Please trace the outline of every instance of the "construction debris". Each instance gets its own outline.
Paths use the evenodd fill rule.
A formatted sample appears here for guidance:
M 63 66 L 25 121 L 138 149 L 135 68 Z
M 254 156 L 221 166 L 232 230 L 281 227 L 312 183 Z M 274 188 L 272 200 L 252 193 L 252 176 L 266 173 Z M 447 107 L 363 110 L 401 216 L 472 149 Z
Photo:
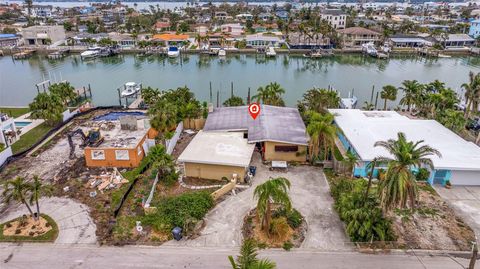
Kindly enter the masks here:
M 116 169 L 118 168 L 114 168 L 112 172 L 103 172 L 102 174 L 98 175 L 91 175 L 90 179 L 85 187 L 90 188 L 97 188 L 102 194 L 104 190 L 107 190 L 120 187 L 121 185 L 129 182 L 128 180 L 123 177 L 121 173 Z

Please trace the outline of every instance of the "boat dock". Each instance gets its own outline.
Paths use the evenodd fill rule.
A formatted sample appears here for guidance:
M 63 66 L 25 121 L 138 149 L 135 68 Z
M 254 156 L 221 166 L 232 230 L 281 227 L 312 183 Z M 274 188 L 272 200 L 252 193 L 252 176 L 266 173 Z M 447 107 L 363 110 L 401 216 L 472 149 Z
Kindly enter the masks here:
M 66 56 L 70 51 L 69 49 L 61 49 L 63 50 L 56 51 L 52 53 L 48 54 L 48 58 L 51 59 L 60 59 Z
M 24 50 L 13 54 L 12 56 L 14 60 L 26 59 L 32 56 L 35 51 L 36 50 Z
M 127 108 L 138 108 L 142 105 L 143 101 L 142 94 L 143 87 L 141 83 L 139 84 L 140 90 L 131 95 L 126 96 L 122 96 L 122 92 L 126 90 L 128 88 L 124 85 L 116 89 L 118 93 L 118 95 L 119 105 L 124 107 Z
M 416 51 L 417 54 L 422 56 L 431 57 L 437 57 L 439 56 L 439 52 L 436 50 L 425 48 L 418 48 Z

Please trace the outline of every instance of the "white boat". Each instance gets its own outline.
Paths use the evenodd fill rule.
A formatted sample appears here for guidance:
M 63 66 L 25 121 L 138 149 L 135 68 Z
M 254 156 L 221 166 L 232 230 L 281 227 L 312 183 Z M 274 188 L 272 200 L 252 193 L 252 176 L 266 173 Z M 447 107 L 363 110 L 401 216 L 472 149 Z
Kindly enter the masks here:
M 371 56 L 376 57 L 378 55 L 378 51 L 377 50 L 372 42 L 367 43 L 363 44 L 362 45 L 362 51 L 367 54 Z
M 141 90 L 141 85 L 136 83 L 137 82 L 128 82 L 124 84 L 124 89 L 121 93 L 121 96 L 124 97 L 128 97 L 133 95 L 137 93 Z
M 266 52 L 266 56 L 271 57 L 275 57 L 276 55 L 276 53 L 274 47 L 268 47 L 267 51 Z
M 226 56 L 226 50 L 222 48 L 220 50 L 219 48 L 218 55 L 218 56 L 222 57 Z
M 319 50 L 313 50 L 309 52 L 308 52 L 302 55 L 306 58 L 319 58 L 323 57 L 323 53 Z
M 102 50 L 102 48 L 100 47 L 89 47 L 88 49 L 80 54 L 82 60 L 83 59 L 94 58 L 100 55 L 100 53 Z
M 173 58 L 178 57 L 180 55 L 180 51 L 179 51 L 178 47 L 174 46 L 170 46 L 169 48 L 168 46 L 167 56 Z

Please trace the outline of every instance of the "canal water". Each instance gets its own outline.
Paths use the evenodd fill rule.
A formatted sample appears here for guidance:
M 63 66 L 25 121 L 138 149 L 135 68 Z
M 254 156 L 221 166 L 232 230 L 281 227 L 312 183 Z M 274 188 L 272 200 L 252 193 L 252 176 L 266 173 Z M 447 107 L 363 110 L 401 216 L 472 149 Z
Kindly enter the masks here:
M 153 56 L 141 58 L 134 55 L 123 55 L 86 61 L 82 61 L 78 55 L 71 56 L 58 60 L 49 60 L 42 56 L 35 56 L 26 60 L 13 61 L 10 56 L 0 57 L 0 105 L 17 106 L 27 105 L 37 94 L 35 84 L 47 79 L 52 81 L 69 80 L 76 88 L 91 85 L 94 104 L 99 105 L 118 105 L 118 94 L 116 89 L 128 81 L 140 82 L 144 85 L 162 89 L 174 88 L 186 85 L 193 91 L 199 100 L 210 101 L 209 87 L 211 82 L 214 99 L 218 90 L 222 101 L 229 97 L 232 81 L 235 95 L 245 98 L 249 87 L 253 96 L 258 87 L 275 81 L 281 84 L 286 91 L 284 98 L 288 106 L 294 106 L 306 90 L 313 87 L 335 87 L 345 98 L 352 90 L 359 99 L 359 104 L 370 100 L 373 85 L 378 92 L 384 85 L 391 84 L 397 86 L 404 80 L 417 80 L 424 83 L 439 79 L 455 90 L 468 80 L 468 71 L 480 72 L 480 57 L 460 57 L 429 59 L 411 56 L 395 56 L 387 60 L 381 60 L 359 55 L 337 55 L 329 58 L 315 59 L 307 59 L 300 56 L 279 55 L 272 59 L 267 59 L 263 56 L 253 55 L 232 55 L 223 60 L 215 57 L 196 55 L 183 55 L 179 58 L 171 59 L 161 56 Z

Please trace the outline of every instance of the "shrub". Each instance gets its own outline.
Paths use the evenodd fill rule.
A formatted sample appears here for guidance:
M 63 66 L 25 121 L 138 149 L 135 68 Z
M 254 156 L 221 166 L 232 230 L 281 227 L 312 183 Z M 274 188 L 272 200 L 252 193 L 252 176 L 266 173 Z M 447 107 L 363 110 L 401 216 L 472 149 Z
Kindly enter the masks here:
M 417 181 L 427 181 L 430 176 L 430 171 L 428 169 L 424 168 L 419 168 L 419 170 L 415 173 L 415 177 Z
M 192 223 L 192 219 L 197 220 L 201 220 L 204 216 L 214 204 L 213 198 L 211 196 L 208 192 L 194 192 L 190 193 L 185 193 L 175 197 L 163 198 L 157 205 L 156 203 L 157 211 L 153 214 L 144 216 L 142 222 L 150 225 L 159 231 L 165 231 L 169 232 L 172 228 L 177 226 L 181 227 L 185 227 L 187 223 Z
M 12 226 L 12 224 L 10 222 L 5 225 L 7 228 L 11 228 Z
M 285 237 L 288 233 L 290 228 L 285 217 L 281 217 L 277 218 L 273 218 L 271 221 L 269 229 L 270 234 L 275 238 L 280 239 L 285 238 Z
M 21 232 L 21 230 L 20 229 L 16 229 L 15 232 L 15 234 L 20 234 Z
M 286 217 L 288 225 L 294 229 L 298 228 L 301 224 L 303 220 L 303 217 L 298 210 L 294 209 L 288 211 L 284 208 L 279 208 L 272 213 L 272 218 Z
M 29 234 L 29 236 L 34 236 L 36 234 L 32 231 L 30 231 Z
M 289 241 L 284 242 L 283 246 L 281 247 L 285 250 L 288 251 L 293 247 L 293 243 L 292 242 L 288 240 Z

